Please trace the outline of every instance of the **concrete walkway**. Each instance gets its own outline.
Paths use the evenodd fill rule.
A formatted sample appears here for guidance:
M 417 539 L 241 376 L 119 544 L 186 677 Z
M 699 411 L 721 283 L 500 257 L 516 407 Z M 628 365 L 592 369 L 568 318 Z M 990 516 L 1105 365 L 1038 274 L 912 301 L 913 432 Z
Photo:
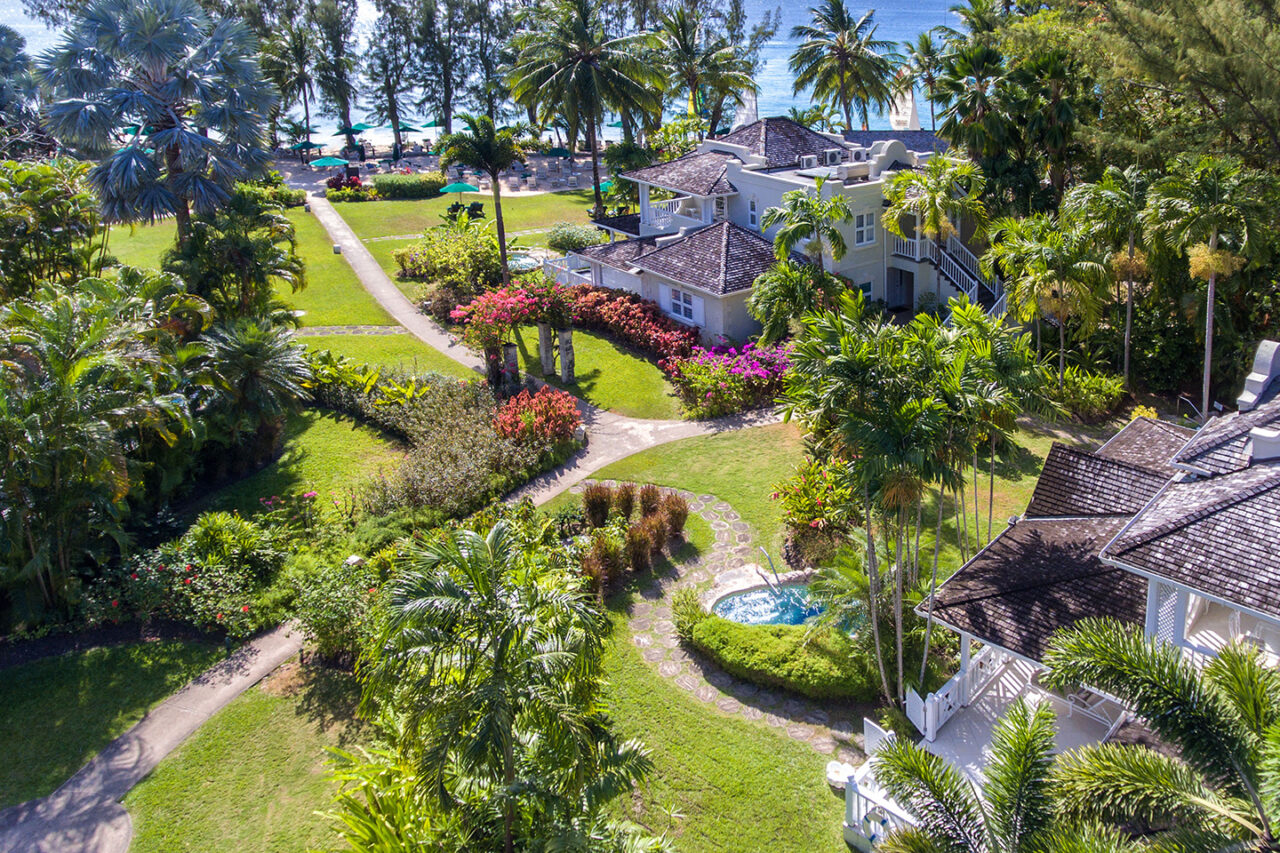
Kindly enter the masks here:
M 640 451 L 676 440 L 774 423 L 780 419 L 774 412 L 756 412 L 708 421 L 668 421 L 635 419 L 600 409 L 579 399 L 578 406 L 588 433 L 588 447 L 555 471 L 539 476 L 511 495 L 509 501 L 527 497 L 541 504 L 605 466 Z M 308 198 L 312 211 L 344 256 L 365 288 L 393 318 L 421 340 L 461 364 L 479 372 L 483 371 L 483 361 L 454 340 L 405 296 L 373 257 L 364 243 L 324 197 L 314 194 Z M 539 379 L 528 377 L 536 387 L 542 384 Z
M 132 838 L 132 823 L 120 800 L 164 758 L 214 714 L 300 651 L 302 637 L 286 625 L 275 629 L 242 646 L 228 658 L 206 671 L 144 716 L 142 720 L 110 744 L 50 796 L 0 811 L 0 853 L 126 853 Z

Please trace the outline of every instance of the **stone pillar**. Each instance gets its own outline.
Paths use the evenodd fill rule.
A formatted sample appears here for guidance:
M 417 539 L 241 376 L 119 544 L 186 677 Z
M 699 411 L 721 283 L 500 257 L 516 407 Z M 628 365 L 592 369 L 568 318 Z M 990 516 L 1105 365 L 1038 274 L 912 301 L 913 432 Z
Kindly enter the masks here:
M 500 393 L 502 386 L 503 353 L 501 347 L 493 347 L 484 349 L 484 357 L 486 372 L 486 380 L 491 389 L 495 394 Z
M 502 347 L 503 360 L 502 365 L 502 377 L 503 395 L 512 396 L 519 392 L 520 385 L 519 358 L 518 346 L 514 343 L 504 343 Z
M 561 382 L 566 385 L 576 384 L 575 369 L 575 359 L 573 343 L 573 333 L 572 328 L 557 330 L 560 354 L 560 372 Z
M 544 377 L 555 376 L 555 355 L 551 327 L 546 323 L 538 323 L 538 344 L 541 366 Z

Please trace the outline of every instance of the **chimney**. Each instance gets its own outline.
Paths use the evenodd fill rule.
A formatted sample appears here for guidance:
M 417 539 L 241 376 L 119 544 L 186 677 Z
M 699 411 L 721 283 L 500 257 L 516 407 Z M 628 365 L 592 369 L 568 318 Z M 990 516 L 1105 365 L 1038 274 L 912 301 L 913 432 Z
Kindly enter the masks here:
M 1237 400 L 1237 406 L 1240 412 L 1250 411 L 1256 406 L 1260 397 L 1266 390 L 1270 383 L 1280 377 L 1280 343 L 1264 339 L 1259 345 L 1250 374 L 1246 378 L 1244 388 Z
M 1255 427 L 1249 433 L 1252 444 L 1251 463 L 1280 459 L 1280 428 Z

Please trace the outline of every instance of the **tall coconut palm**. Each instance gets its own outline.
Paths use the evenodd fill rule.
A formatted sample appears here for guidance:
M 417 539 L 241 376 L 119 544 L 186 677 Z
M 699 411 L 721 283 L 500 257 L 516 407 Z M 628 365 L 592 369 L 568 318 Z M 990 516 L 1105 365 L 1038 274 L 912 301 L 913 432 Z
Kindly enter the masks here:
M 1239 270 L 1260 236 L 1271 223 L 1270 213 L 1275 191 L 1274 181 L 1264 173 L 1243 167 L 1239 160 L 1205 155 L 1196 161 L 1184 158 L 1175 162 L 1168 176 L 1156 182 L 1150 190 L 1146 224 L 1157 237 L 1172 246 L 1192 251 L 1192 276 L 1206 281 L 1205 334 L 1201 417 L 1207 419 L 1209 414 L 1215 307 L 1217 282 Z
M 1177 757 L 1142 746 L 1099 744 L 1081 747 L 1063 757 L 1055 774 L 1065 814 L 1088 819 L 1170 826 L 1179 851 L 1275 850 L 1280 843 L 1280 809 L 1275 798 L 1275 781 L 1280 774 L 1280 675 L 1260 659 L 1257 650 L 1243 645 L 1229 646 L 1204 668 L 1198 668 L 1175 646 L 1113 621 L 1089 619 L 1054 637 L 1045 658 L 1049 683 L 1058 687 L 1085 685 L 1118 699 L 1133 709 L 1162 742 L 1177 750 Z
M 959 234 L 957 223 L 964 219 L 972 221 L 978 234 L 983 232 L 987 223 L 987 212 L 981 196 L 986 182 L 981 170 L 973 163 L 959 158 L 936 155 L 927 162 L 923 170 L 905 170 L 894 175 L 885 194 L 889 205 L 884 214 L 884 224 L 889 231 L 904 239 L 909 239 L 903 224 L 907 216 L 912 217 L 917 235 L 934 240 L 940 255 L 948 238 Z M 937 296 L 941 298 L 941 279 L 937 278 Z
M 699 101 L 702 88 L 729 93 L 740 104 L 743 92 L 756 92 L 758 88 L 748 69 L 740 62 L 737 48 L 723 37 L 714 38 L 706 31 L 701 19 L 682 6 L 678 6 L 661 17 L 656 35 L 658 42 L 656 55 L 666 71 L 671 89 L 682 87 L 688 90 L 688 116 L 700 115 Z
M 257 58 L 257 45 L 248 27 L 236 20 L 211 21 L 194 0 L 96 0 L 73 22 L 56 47 L 41 58 L 40 77 L 53 94 L 47 112 L 50 128 L 63 141 L 92 153 L 108 152 L 89 173 L 108 222 L 135 222 L 175 216 L 179 243 L 190 238 L 190 211 L 210 212 L 225 202 L 234 184 L 261 171 L 271 157 L 264 147 L 265 117 L 273 110 L 277 95 L 273 86 L 263 78 Z M 117 134 L 123 134 L 126 141 L 117 148 Z
M 1127 388 L 1129 383 L 1134 280 L 1138 273 L 1137 253 L 1145 245 L 1147 194 L 1153 175 L 1134 164 L 1122 170 L 1116 166 L 1108 166 L 1098 183 L 1076 185 L 1064 198 L 1061 212 L 1095 233 L 1111 248 L 1126 251 L 1125 262 L 1114 266 L 1120 271 L 1126 287 L 1126 306 L 1123 359 L 1123 379 Z
M 789 260 L 779 263 L 756 279 L 747 300 L 748 311 L 762 326 L 760 341 L 764 344 L 771 344 L 785 337 L 790 331 L 792 322 L 808 313 L 819 310 L 832 303 L 841 288 L 839 281 L 816 265 L 799 263 Z
M 815 183 L 815 191 L 793 190 L 783 194 L 781 206 L 766 208 L 761 217 L 761 230 L 777 227 L 774 238 L 775 256 L 784 261 L 801 248 L 819 266 L 825 268 L 827 254 L 837 263 L 848 251 L 840 226 L 853 220 L 847 197 L 838 193 L 823 197 L 824 179 L 818 178 Z
M 652 37 L 647 32 L 612 38 L 606 34 L 601 5 L 595 0 L 555 0 L 547 9 L 547 18 L 539 18 L 536 26 L 518 31 L 512 43 L 517 55 L 511 73 L 511 94 L 516 103 L 549 106 L 579 119 L 585 126 L 587 141 L 591 153 L 595 214 L 600 216 L 604 206 L 600 188 L 598 131 L 606 106 L 657 113 L 661 108 L 662 72 L 642 57 L 641 49 L 652 44 Z
M 264 43 L 261 61 L 265 74 L 274 83 L 280 94 L 282 102 L 281 106 L 286 108 L 300 101 L 304 111 L 303 122 L 305 141 L 310 142 L 310 136 L 313 131 L 310 118 L 310 103 L 315 94 L 316 83 L 315 66 L 317 51 L 316 39 L 309 25 L 303 21 L 282 21 L 274 34 Z
M 887 106 L 892 100 L 891 84 L 895 67 L 887 55 L 893 48 L 893 43 L 875 38 L 876 29 L 873 10 L 856 19 L 842 0 L 823 0 L 821 5 L 809 9 L 810 23 L 792 27 L 791 38 L 802 41 L 789 58 L 789 67 L 795 76 L 794 89 L 796 95 L 810 88 L 816 98 L 836 101 L 841 105 L 846 130 L 853 130 L 853 115 L 856 108 L 863 130 L 868 128 L 869 110 L 872 105 Z
M 936 106 L 938 78 L 943 66 L 943 50 L 930 31 L 918 34 L 916 42 L 903 42 L 904 63 L 902 67 L 907 72 L 898 79 L 912 87 L 923 86 L 927 94 L 930 109 L 931 131 L 936 133 Z
M 1059 818 L 1054 809 L 1065 799 L 1054 787 L 1055 714 L 1049 704 L 1013 703 L 992 730 L 990 756 L 980 794 L 952 763 L 901 737 L 883 746 L 871 757 L 876 781 L 916 819 L 916 826 L 896 831 L 875 847 L 888 853 L 917 853 L 942 850 L 958 853 L 1123 853 L 1140 849 L 1119 833 L 1087 822 L 1077 823 Z
M 976 161 L 985 156 L 998 152 L 1010 136 L 1008 119 L 1004 111 L 1002 98 L 1007 72 L 1003 56 L 997 48 L 984 43 L 971 43 L 960 47 L 944 56 L 942 69 L 936 85 L 938 99 L 943 105 L 940 134 L 954 145 L 963 146 L 970 158 Z
M 440 142 L 442 148 L 441 167 L 460 163 L 489 175 L 493 196 L 500 261 L 504 286 L 510 282 L 500 185 L 500 174 L 516 164 L 525 162 L 525 155 L 512 130 L 508 129 L 498 130 L 489 116 L 464 114 L 458 116 L 467 131 L 444 135 Z

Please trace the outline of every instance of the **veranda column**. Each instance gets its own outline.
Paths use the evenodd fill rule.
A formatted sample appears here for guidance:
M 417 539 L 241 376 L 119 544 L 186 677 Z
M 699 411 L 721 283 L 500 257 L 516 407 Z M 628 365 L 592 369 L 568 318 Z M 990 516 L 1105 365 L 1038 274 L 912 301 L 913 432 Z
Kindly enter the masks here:
M 555 354 L 551 326 L 546 323 L 538 323 L 539 351 L 543 376 L 547 377 L 555 375 Z
M 570 385 L 576 383 L 575 370 L 575 357 L 573 343 L 573 332 L 571 328 L 557 331 L 559 341 L 561 382 L 566 385 Z
M 965 674 L 960 683 L 961 693 L 960 700 L 962 706 L 967 706 L 970 700 L 969 693 L 969 679 L 966 677 L 970 667 L 971 659 L 971 637 L 967 634 L 961 634 L 960 661 L 960 673 Z
M 505 343 L 502 348 L 503 354 L 502 381 L 504 396 L 512 396 L 519 392 L 520 380 L 518 356 L 518 346 L 514 343 Z

